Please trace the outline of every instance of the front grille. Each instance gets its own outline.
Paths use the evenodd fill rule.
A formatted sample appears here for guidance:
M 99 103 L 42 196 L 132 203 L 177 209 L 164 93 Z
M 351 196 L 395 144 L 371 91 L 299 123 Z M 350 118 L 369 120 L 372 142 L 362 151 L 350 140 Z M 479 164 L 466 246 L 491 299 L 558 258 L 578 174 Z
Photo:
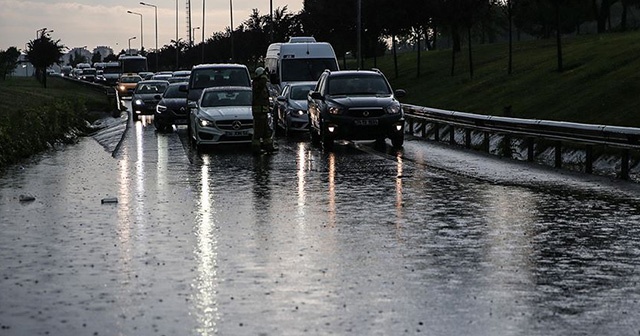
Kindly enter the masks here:
M 216 125 L 219 129 L 224 130 L 230 130 L 232 131 L 253 129 L 253 120 L 251 119 L 246 119 L 244 120 L 226 120 L 216 121 Z
M 364 118 L 379 117 L 384 115 L 384 110 L 381 108 L 377 107 L 373 107 L 371 108 L 350 108 L 347 113 L 348 116 L 360 118 Z

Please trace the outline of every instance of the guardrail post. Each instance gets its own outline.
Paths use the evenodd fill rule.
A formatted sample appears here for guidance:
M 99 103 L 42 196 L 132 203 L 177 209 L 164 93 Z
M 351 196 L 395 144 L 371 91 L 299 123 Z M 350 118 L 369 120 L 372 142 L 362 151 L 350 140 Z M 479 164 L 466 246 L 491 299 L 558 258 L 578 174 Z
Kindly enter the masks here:
M 557 141 L 555 145 L 555 167 L 558 168 L 562 168 L 562 143 L 561 141 Z
M 424 120 L 422 121 L 421 130 L 422 138 L 426 138 L 426 132 L 427 124 L 426 120 Z
M 590 174 L 594 173 L 593 172 L 593 146 L 589 145 L 587 145 L 585 151 L 586 149 L 586 152 L 585 173 Z
M 409 117 L 408 119 L 407 117 L 408 130 L 409 130 L 411 135 L 413 135 L 414 129 L 414 122 L 413 118 Z M 407 128 L 405 128 L 405 133 L 409 133 L 407 131 Z
M 434 140 L 437 142 L 441 141 L 440 140 L 440 128 L 438 123 L 434 123 Z
M 621 167 L 620 178 L 624 180 L 628 180 L 629 178 L 629 160 L 630 156 L 629 149 L 624 149 L 622 150 L 621 161 Z
M 452 125 L 450 125 L 449 130 L 449 140 L 450 144 L 454 145 L 456 144 L 455 139 L 455 127 Z
M 472 130 L 468 128 L 465 128 L 465 144 L 466 148 L 470 149 L 471 148 L 472 140 L 471 135 L 472 137 Z
M 490 151 L 490 137 L 489 132 L 485 131 L 484 133 L 483 146 L 484 152 L 485 150 L 488 154 Z
M 527 137 L 529 138 L 526 138 L 527 150 L 527 161 L 529 162 L 533 162 L 535 159 L 535 139 L 531 137 Z

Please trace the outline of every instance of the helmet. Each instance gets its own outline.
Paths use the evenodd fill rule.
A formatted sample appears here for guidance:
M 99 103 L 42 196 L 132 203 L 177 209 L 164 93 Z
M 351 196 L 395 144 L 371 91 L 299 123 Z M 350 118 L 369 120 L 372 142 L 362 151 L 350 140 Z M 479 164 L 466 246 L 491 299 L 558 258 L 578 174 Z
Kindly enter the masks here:
M 265 73 L 265 69 L 263 67 L 259 67 L 255 69 L 255 74 L 258 76 L 260 76 Z

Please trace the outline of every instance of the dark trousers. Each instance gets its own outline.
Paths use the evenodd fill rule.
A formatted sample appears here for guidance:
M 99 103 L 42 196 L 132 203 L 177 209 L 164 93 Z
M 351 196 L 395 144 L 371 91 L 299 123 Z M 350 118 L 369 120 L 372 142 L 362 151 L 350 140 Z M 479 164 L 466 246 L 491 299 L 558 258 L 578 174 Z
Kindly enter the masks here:
M 269 126 L 268 121 L 268 106 L 252 106 L 253 118 L 253 128 L 252 148 L 257 149 L 264 146 L 267 149 L 272 149 L 273 145 L 272 134 L 273 134 L 272 130 Z

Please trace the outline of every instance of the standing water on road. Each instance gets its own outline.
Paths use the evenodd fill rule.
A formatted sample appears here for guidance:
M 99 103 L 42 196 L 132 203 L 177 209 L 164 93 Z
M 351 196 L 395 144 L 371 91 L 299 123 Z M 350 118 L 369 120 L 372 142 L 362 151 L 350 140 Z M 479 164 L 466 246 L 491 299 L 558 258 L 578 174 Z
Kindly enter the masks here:
M 198 154 L 187 145 L 183 128 L 171 134 L 156 133 L 144 121 L 132 124 L 115 160 L 90 138 L 56 153 L 46 153 L 34 163 L 8 170 L 0 180 L 0 335 L 213 335 L 346 335 L 637 335 L 640 331 L 640 240 L 638 194 L 620 194 L 605 187 L 583 188 L 579 177 L 544 173 L 555 183 L 515 183 L 504 180 L 513 170 L 498 178 L 486 178 L 482 160 L 465 160 L 464 168 L 475 167 L 479 175 L 458 171 L 455 166 L 443 167 L 447 159 L 459 163 L 424 142 L 409 140 L 402 152 L 372 150 L 370 146 L 337 146 L 334 152 L 321 152 L 302 139 L 279 139 L 280 151 L 277 155 L 255 157 L 244 147 L 215 147 Z M 20 203 L 18 195 L 33 195 L 36 200 Z M 116 204 L 101 204 L 102 198 L 117 197 Z

